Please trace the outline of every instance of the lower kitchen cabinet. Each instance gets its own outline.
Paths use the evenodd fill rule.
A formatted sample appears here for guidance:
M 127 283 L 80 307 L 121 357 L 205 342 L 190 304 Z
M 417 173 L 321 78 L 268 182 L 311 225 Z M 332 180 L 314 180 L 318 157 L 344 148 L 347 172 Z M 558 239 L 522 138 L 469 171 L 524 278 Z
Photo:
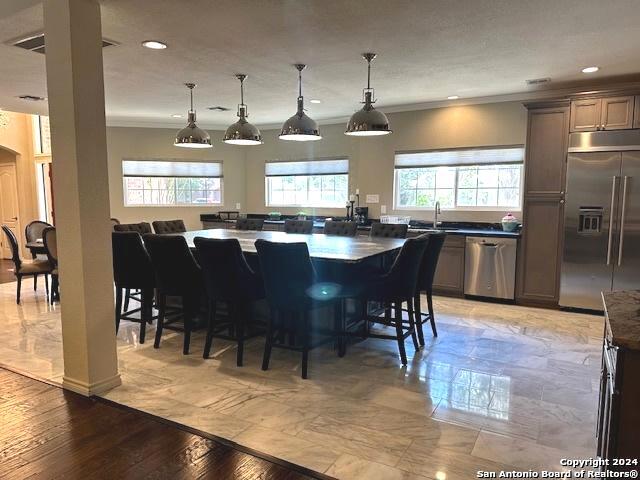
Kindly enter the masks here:
M 446 239 L 440 254 L 433 284 L 434 292 L 449 295 L 462 296 L 464 292 L 465 243 L 465 235 L 455 236 L 449 235 Z
M 597 425 L 597 455 L 601 458 L 609 461 L 608 470 L 621 471 L 640 470 L 640 444 L 638 437 L 640 430 L 640 385 L 637 380 L 640 372 L 640 343 L 633 329 L 640 320 L 637 311 L 638 292 L 631 292 L 631 296 L 626 298 L 630 292 L 613 292 L 605 294 L 605 329 L 603 345 L 600 387 L 600 396 Z
M 529 197 L 525 199 L 525 222 L 518 257 L 517 302 L 525 304 L 538 304 L 552 306 L 557 306 L 559 294 L 559 275 L 561 260 L 561 240 L 563 220 L 563 198 L 549 196 L 547 197 Z

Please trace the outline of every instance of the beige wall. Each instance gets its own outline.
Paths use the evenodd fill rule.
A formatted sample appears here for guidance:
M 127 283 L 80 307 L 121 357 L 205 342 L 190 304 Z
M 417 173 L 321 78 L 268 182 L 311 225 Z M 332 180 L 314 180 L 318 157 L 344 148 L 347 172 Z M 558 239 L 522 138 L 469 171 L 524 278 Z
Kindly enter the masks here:
M 2 112 L 8 116 L 8 124 L 4 127 L 0 127 L 0 147 L 3 151 L 2 162 L 11 162 L 15 160 L 16 166 L 19 207 L 19 238 L 21 245 L 24 228 L 30 221 L 37 219 L 37 197 L 35 179 L 34 147 L 32 140 L 32 130 L 31 115 L 11 112 Z M 23 256 L 27 253 L 23 251 Z
M 274 160 L 308 159 L 346 155 L 350 157 L 350 189 L 352 193 L 359 187 L 362 201 L 369 194 L 380 194 L 380 203 L 369 205 L 371 217 L 378 218 L 380 214 L 380 205 L 387 205 L 387 213 L 393 213 L 393 189 L 394 155 L 395 151 L 498 145 L 525 144 L 527 111 L 519 101 L 502 103 L 443 108 L 390 114 L 389 119 L 394 133 L 383 137 L 358 138 L 344 136 L 344 124 L 320 126 L 323 140 L 299 144 L 277 140 L 277 130 L 264 130 L 265 145 L 247 148 L 246 212 L 264 212 L 277 209 L 265 207 L 264 178 L 264 162 Z M 505 211 L 487 212 L 483 211 L 461 212 L 443 211 L 442 220 L 500 221 Z M 431 211 L 411 211 L 403 210 L 398 212 L 419 219 L 432 219 Z M 314 214 L 325 215 L 343 214 L 344 210 L 317 209 Z M 295 213 L 299 208 L 279 208 L 282 213 Z
M 218 210 L 236 210 L 236 203 L 240 203 L 242 211 L 246 211 L 245 198 L 245 155 L 241 147 L 223 144 L 221 140 L 222 132 L 210 131 L 214 147 L 210 149 L 189 149 L 172 146 L 177 129 L 138 128 L 122 127 L 107 127 L 107 142 L 109 169 L 109 180 L 111 215 L 124 223 L 183 218 L 188 229 L 192 230 L 201 228 L 200 214 L 214 212 Z M 170 159 L 174 158 L 223 162 L 223 205 L 219 207 L 205 206 L 171 207 L 128 207 L 124 206 L 122 171 L 122 158 L 161 159 Z

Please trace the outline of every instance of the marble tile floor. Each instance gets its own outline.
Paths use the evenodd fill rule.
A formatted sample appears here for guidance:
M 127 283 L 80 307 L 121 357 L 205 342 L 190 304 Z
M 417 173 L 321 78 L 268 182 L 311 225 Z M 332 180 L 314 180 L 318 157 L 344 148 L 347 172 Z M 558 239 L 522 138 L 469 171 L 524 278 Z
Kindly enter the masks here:
M 310 380 L 300 379 L 300 354 L 275 349 L 269 372 L 259 370 L 264 340 L 256 338 L 246 346 L 244 368 L 235 367 L 235 344 L 214 339 L 213 359 L 202 360 L 203 333 L 194 334 L 191 356 L 181 355 L 181 334 L 165 334 L 160 350 L 152 349 L 153 327 L 148 328 L 148 343 L 138 344 L 138 324 L 123 323 L 118 336 L 118 356 L 123 385 L 105 394 L 106 398 L 228 439 L 263 452 L 341 479 L 444 479 L 452 480 L 475 478 L 477 470 L 560 469 L 559 458 L 594 456 L 594 435 L 603 320 L 596 316 L 438 297 L 434 299 L 440 337 L 427 336 L 428 345 L 415 353 L 408 339 L 409 366 L 401 368 L 395 342 L 371 339 L 351 346 L 342 360 L 329 347 L 314 351 L 310 358 Z M 58 306 L 48 306 L 44 294 L 26 289 L 21 307 L 14 303 L 15 283 L 0 284 L 0 320 L 4 334 L 0 347 L 0 364 L 55 381 L 61 381 L 63 368 Z

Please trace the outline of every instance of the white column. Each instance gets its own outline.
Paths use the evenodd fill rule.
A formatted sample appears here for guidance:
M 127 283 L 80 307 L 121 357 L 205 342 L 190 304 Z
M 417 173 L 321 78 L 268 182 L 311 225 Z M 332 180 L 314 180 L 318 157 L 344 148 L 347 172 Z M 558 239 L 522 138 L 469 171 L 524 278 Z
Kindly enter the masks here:
M 64 360 L 63 387 L 85 395 L 97 394 L 121 384 L 117 368 L 114 311 L 107 161 L 100 9 L 97 0 L 44 0 L 47 80 L 52 140 L 53 182 L 61 290 L 61 308 Z

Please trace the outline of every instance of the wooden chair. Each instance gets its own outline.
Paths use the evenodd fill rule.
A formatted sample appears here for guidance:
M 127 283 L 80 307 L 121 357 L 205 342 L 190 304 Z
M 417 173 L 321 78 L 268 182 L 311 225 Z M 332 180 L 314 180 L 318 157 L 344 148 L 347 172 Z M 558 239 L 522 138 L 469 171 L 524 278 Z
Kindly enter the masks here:
M 352 237 L 356 236 L 358 226 L 356 222 L 348 221 L 325 221 L 323 233 L 329 235 Z
M 60 300 L 60 291 L 58 268 L 57 238 L 55 227 L 47 227 L 43 232 L 43 241 L 48 261 L 51 266 L 51 274 L 52 280 L 50 300 L 52 305 L 56 300 Z
M 254 231 L 263 231 L 264 219 L 246 218 L 238 218 L 236 221 L 236 230 L 240 230 L 247 231 L 249 230 Z
M 183 220 L 179 219 L 174 220 L 162 221 L 156 221 L 152 222 L 153 227 L 155 234 L 165 234 L 182 233 L 186 232 L 186 227 Z
M 299 234 L 311 234 L 313 230 L 313 221 L 309 220 L 298 220 L 286 219 L 284 225 L 284 230 L 286 233 Z
M 37 290 L 37 279 L 38 275 L 44 275 L 45 279 L 45 286 L 47 295 L 49 294 L 48 281 L 47 275 L 52 273 L 52 265 L 47 261 L 34 261 L 31 263 L 23 263 L 20 257 L 19 246 L 16 236 L 10 228 L 2 224 L 2 229 L 8 240 L 12 253 L 12 260 L 14 264 L 14 274 L 17 280 L 17 288 L 16 303 L 20 305 L 21 295 L 21 288 L 22 278 L 26 276 L 32 276 L 34 279 L 34 291 Z
M 48 227 L 53 227 L 48 223 L 40 220 L 36 220 L 29 223 L 25 228 L 25 242 L 28 243 L 35 242 L 43 237 L 43 233 L 44 229 Z M 37 258 L 37 254 L 32 251 L 32 256 L 34 260 Z

